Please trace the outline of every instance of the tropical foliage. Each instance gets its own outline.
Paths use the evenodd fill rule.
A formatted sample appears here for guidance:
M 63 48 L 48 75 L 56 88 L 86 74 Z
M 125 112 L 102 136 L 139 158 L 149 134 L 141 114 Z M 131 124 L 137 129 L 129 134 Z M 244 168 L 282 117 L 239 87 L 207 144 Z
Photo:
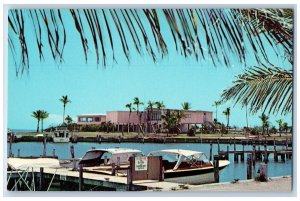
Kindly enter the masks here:
M 227 107 L 225 111 L 223 111 L 223 113 L 226 117 L 227 123 L 227 134 L 229 131 L 229 127 L 230 113 L 230 107 L 228 107 L 228 109 Z
M 67 104 L 72 102 L 71 101 L 70 99 L 69 101 L 67 94 L 66 96 L 62 96 L 62 97 L 63 98 L 59 99 L 63 104 L 63 123 L 65 123 L 65 109 Z
M 94 48 L 96 55 L 97 64 L 101 63 L 105 66 L 109 64 L 109 60 L 116 64 L 118 57 L 117 53 L 122 52 L 130 63 L 133 55 L 137 54 L 141 56 L 146 54 L 150 56 L 154 62 L 166 57 L 170 51 L 175 51 L 187 58 L 192 57 L 198 60 L 207 60 L 216 66 L 220 64 L 230 67 L 236 60 L 243 66 L 247 67 L 244 73 L 238 76 L 233 85 L 223 92 L 222 99 L 226 100 L 234 100 L 235 104 L 239 103 L 245 106 L 246 101 L 249 106 L 249 111 L 254 112 L 261 110 L 265 113 L 280 113 L 284 114 L 292 112 L 292 92 L 293 74 L 291 69 L 293 65 L 294 27 L 294 14 L 292 9 L 268 9 L 264 8 L 252 9 L 212 9 L 196 8 L 192 9 L 68 9 L 64 10 L 54 9 L 11 9 L 8 13 L 8 44 L 16 69 L 17 76 L 29 71 L 30 61 L 29 52 L 35 52 L 42 62 L 45 57 L 45 49 L 50 50 L 52 59 L 58 63 L 64 62 L 64 51 L 67 43 L 74 43 L 69 36 L 69 31 L 78 33 L 84 54 L 84 60 L 88 61 L 88 52 Z M 265 45 L 270 46 L 273 53 L 280 58 L 285 58 L 289 66 L 274 66 Z M 73 29 L 66 30 L 65 24 L 66 16 L 70 16 L 73 21 Z M 254 58 L 258 65 L 253 67 L 248 65 L 247 55 Z M 29 49 L 29 44 L 33 41 L 28 39 L 28 35 L 33 36 L 36 46 L 35 50 Z M 166 38 L 172 37 L 172 43 L 167 43 Z M 137 104 L 137 113 L 141 115 L 138 109 L 139 104 Z M 66 102 L 64 108 L 63 121 L 64 119 Z M 117 47 L 122 47 L 120 52 Z
M 40 120 L 41 118 L 41 127 L 42 133 L 44 131 L 43 127 L 43 123 L 44 119 L 48 118 L 49 114 L 48 112 L 42 110 L 41 113 Z
M 36 110 L 38 111 L 33 111 L 31 116 L 36 119 L 37 119 L 37 131 L 35 132 L 39 132 L 40 120 L 41 120 L 42 112 L 41 110 Z
M 190 110 L 191 108 L 191 104 L 189 102 L 185 102 L 181 104 L 183 110 Z
M 232 86 L 223 92 L 222 97 L 224 100 L 228 100 L 233 99 L 235 103 L 241 103 L 243 106 L 247 102 L 250 106 L 249 110 L 254 113 L 260 110 L 264 111 L 263 112 L 276 114 L 279 112 L 282 114 L 286 114 L 292 112 L 293 96 L 292 88 L 293 82 L 293 74 L 291 70 L 284 70 L 280 68 L 276 67 L 265 67 L 257 67 L 249 68 L 244 74 L 238 75 Z

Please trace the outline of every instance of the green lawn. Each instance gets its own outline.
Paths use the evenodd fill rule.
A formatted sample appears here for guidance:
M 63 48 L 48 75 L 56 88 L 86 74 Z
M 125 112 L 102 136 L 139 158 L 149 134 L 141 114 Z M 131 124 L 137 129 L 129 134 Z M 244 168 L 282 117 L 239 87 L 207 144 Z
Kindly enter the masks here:
M 105 138 L 108 137 L 119 138 L 117 137 L 128 138 L 133 138 L 138 137 L 138 133 L 134 132 L 129 132 L 131 133 L 124 132 L 123 134 L 120 132 L 111 133 L 101 132 L 74 132 L 73 135 L 75 135 L 79 137 L 95 137 L 98 135 L 100 135 Z M 221 134 L 203 134 L 197 133 L 196 136 L 192 137 L 188 137 L 187 134 L 178 134 L 180 135 L 173 134 L 169 134 L 168 137 L 177 138 L 193 138 L 212 139 L 216 139 L 220 138 L 221 139 L 240 138 L 244 138 L 246 136 L 239 134 L 224 134 L 222 137 Z M 287 135 L 283 134 L 280 138 L 279 134 L 272 134 L 271 137 L 266 136 L 267 140 L 272 140 L 275 138 L 278 140 L 284 140 L 289 139 L 293 136 L 290 134 Z M 167 137 L 166 133 L 162 134 L 145 134 L 145 137 Z M 19 136 L 35 136 L 38 134 L 42 134 L 40 133 L 18 133 Z M 52 133 L 48 132 L 44 132 L 44 134 L 48 134 L 48 136 L 52 136 Z M 260 139 L 264 139 L 264 137 L 260 135 Z M 142 136 L 142 134 L 139 135 Z

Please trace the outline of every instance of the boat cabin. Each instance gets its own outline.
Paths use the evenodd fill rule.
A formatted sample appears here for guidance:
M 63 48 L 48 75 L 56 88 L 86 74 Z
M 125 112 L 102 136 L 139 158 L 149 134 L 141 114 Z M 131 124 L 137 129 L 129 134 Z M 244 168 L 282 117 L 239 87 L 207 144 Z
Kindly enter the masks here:
M 83 157 L 79 162 L 79 164 L 81 164 L 85 167 L 99 166 L 102 165 L 108 166 L 114 163 L 118 166 L 123 165 L 128 165 L 129 163 L 129 157 L 133 156 L 136 157 L 143 156 L 143 153 L 139 150 L 134 149 L 116 148 L 113 148 L 109 149 L 94 149 L 87 151 Z
M 176 149 L 167 149 L 169 150 L 165 150 L 153 151 L 148 154 L 148 156 L 162 156 L 163 161 L 163 165 L 165 169 L 165 171 L 168 170 L 174 170 L 172 171 L 180 170 L 189 169 L 202 168 L 214 166 L 213 165 L 209 160 L 206 155 L 202 152 L 188 150 Z
M 65 127 L 57 127 L 54 132 L 54 137 L 59 138 L 69 138 L 69 130 Z

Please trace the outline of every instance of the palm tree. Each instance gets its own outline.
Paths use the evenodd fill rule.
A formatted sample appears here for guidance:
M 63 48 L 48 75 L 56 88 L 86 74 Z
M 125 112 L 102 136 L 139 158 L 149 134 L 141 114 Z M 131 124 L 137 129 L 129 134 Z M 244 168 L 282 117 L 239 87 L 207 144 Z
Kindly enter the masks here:
M 54 62 L 64 62 L 64 50 L 67 42 L 74 44 L 74 40 L 67 40 L 68 34 L 74 35 L 74 32 L 78 33 L 82 46 L 84 58 L 87 63 L 90 43 L 94 43 L 97 64 L 103 60 L 103 66 L 107 65 L 107 59 L 117 62 L 115 53 L 123 52 L 128 61 L 130 61 L 132 52 L 136 52 L 140 55 L 150 55 L 154 62 L 158 61 L 159 57 L 165 58 L 167 54 L 173 50 L 185 57 L 193 57 L 197 60 L 211 60 L 215 66 L 222 64 L 229 67 L 233 64 L 233 58 L 237 58 L 238 62 L 244 66 L 248 65 L 246 54 L 254 55 L 254 59 L 260 66 L 246 68 L 246 72 L 237 78 L 233 86 L 226 90 L 222 96 L 226 100 L 233 99 L 241 104 L 245 98 L 249 97 L 250 111 L 256 111 L 269 108 L 269 112 L 292 112 L 292 72 L 274 67 L 267 53 L 271 50 L 278 55 L 278 58 L 287 58 L 291 69 L 293 65 L 294 41 L 294 10 L 289 8 L 279 9 L 268 9 L 264 8 L 250 9 L 218 9 L 196 8 L 194 9 L 67 9 L 63 10 L 57 9 L 9 9 L 8 14 L 8 46 L 12 54 L 17 76 L 29 70 L 29 60 L 33 57 L 29 57 L 28 52 L 35 52 L 28 50 L 33 47 L 28 45 L 29 41 L 27 35 L 33 36 L 36 43 L 37 55 L 42 62 L 44 58 L 44 52 L 50 51 Z M 170 49 L 165 40 L 168 35 L 172 35 L 174 48 Z M 70 17 L 74 20 L 73 25 L 66 30 L 64 21 Z M 248 71 L 259 69 L 258 76 L 251 75 L 247 80 Z M 265 48 L 262 41 L 266 41 L 271 48 Z M 116 48 L 121 40 L 121 48 Z M 135 48 L 129 47 L 132 42 Z M 250 41 L 252 45 L 244 45 Z M 106 45 L 103 41 L 109 41 Z M 266 94 L 272 94 L 266 98 Z M 151 31 L 147 31 L 150 26 Z
M 153 107 L 155 106 L 155 102 L 153 102 L 149 100 L 147 104 L 148 104 L 147 109 L 148 107 L 147 120 L 148 121 L 150 122 L 147 124 L 150 124 L 150 131 L 151 133 L 152 125 L 152 121 Z
M 269 125 L 269 120 L 268 122 L 269 117 L 267 116 L 266 116 L 263 112 L 261 116 L 258 117 L 261 119 L 262 123 L 262 131 L 263 129 L 262 134 L 264 135 L 265 134 L 265 130 L 268 129 Z
M 68 103 L 71 103 L 71 100 L 69 100 L 67 95 L 65 96 L 61 96 L 63 97 L 59 100 L 63 103 L 63 124 L 65 121 L 65 108 Z
M 135 97 L 134 100 L 133 104 L 136 105 L 136 111 L 138 116 L 139 122 L 139 126 L 138 133 L 139 135 L 141 130 L 142 132 L 141 123 L 141 119 L 143 112 L 139 111 L 139 106 L 144 105 L 144 103 L 140 101 L 138 97 Z
M 49 114 L 48 112 L 42 110 L 41 113 L 40 120 L 41 118 L 41 129 L 43 133 L 43 120 L 47 118 L 48 118 Z
M 287 136 L 288 128 L 289 128 L 287 123 L 285 121 L 282 126 L 282 128 L 286 133 Z
M 191 104 L 189 102 L 185 102 L 181 104 L 183 110 L 190 110 L 191 108 Z
M 216 119 L 215 117 L 216 121 L 217 123 L 218 121 L 218 116 L 217 118 L 218 110 L 218 106 L 222 105 L 221 104 L 221 101 L 215 101 L 213 105 L 212 106 L 216 107 Z M 216 127 L 217 129 L 217 125 L 216 123 Z
M 71 118 L 68 114 L 66 118 L 65 117 L 65 121 L 66 121 L 69 126 L 73 121 L 72 116 Z
M 281 133 L 283 129 L 283 123 L 284 123 L 282 119 L 277 120 L 276 121 L 278 124 L 278 130 L 280 134 L 281 137 Z
M 160 117 L 162 114 L 162 109 L 166 108 L 165 107 L 165 105 L 163 101 L 157 101 L 156 103 L 155 101 L 156 108 L 157 106 L 158 112 L 160 113 Z M 159 130 L 159 118 L 157 118 L 157 124 L 156 122 L 157 126 L 157 130 Z
M 230 112 L 230 107 L 228 107 L 228 109 L 227 107 L 225 111 L 223 111 L 223 113 L 226 117 L 227 121 L 227 133 L 229 133 L 229 126 Z
M 130 119 L 132 111 L 134 108 L 132 107 L 132 103 L 129 103 L 125 105 L 126 109 L 127 107 L 129 111 L 128 122 L 127 129 L 129 130 L 127 131 L 129 134 L 130 128 L 129 127 L 130 123 Z
M 39 131 L 39 127 L 42 114 L 42 110 L 35 110 L 37 111 L 33 111 L 31 116 L 35 118 L 36 120 L 37 118 L 37 132 L 36 130 L 37 134 Z

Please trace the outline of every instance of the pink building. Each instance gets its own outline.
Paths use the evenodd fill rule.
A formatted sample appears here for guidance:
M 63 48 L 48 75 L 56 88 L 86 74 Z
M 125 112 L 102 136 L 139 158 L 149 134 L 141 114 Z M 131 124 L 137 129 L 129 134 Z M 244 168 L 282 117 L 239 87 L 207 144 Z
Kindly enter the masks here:
M 138 126 L 139 122 L 139 118 L 136 112 L 134 111 L 130 113 L 129 111 L 114 111 L 112 112 L 107 112 L 106 122 L 110 121 L 112 123 L 116 125 L 118 131 L 123 130 L 127 130 L 128 122 L 131 131 L 137 131 Z M 212 112 L 208 111 L 190 110 L 186 110 L 183 117 L 180 122 L 180 127 L 181 132 L 186 132 L 193 126 L 197 125 L 197 126 L 205 124 L 213 124 L 213 119 Z M 154 107 L 150 113 L 150 109 L 149 109 L 142 113 L 141 120 L 141 125 L 143 129 L 147 132 L 152 132 L 159 129 L 163 127 L 163 122 L 161 118 L 162 115 L 165 115 L 168 110 L 167 109 L 159 110 Z M 172 108 L 171 112 L 175 112 L 180 110 L 173 110 Z
M 164 109 L 160 110 L 154 107 L 151 112 L 150 109 L 146 109 L 145 111 L 141 112 L 141 116 L 139 117 L 136 111 L 128 112 L 130 111 L 111 111 L 104 115 L 78 115 L 78 125 L 91 125 L 96 124 L 94 125 L 100 124 L 103 122 L 110 122 L 114 124 L 117 132 L 126 131 L 128 130 L 128 125 L 130 131 L 137 132 L 139 125 L 140 120 L 140 125 L 142 129 L 146 132 L 153 132 L 158 130 L 162 130 L 163 126 L 163 121 L 161 116 L 166 114 L 168 111 L 173 112 L 182 111 L 182 110 L 168 109 Z M 193 126 L 200 126 L 206 124 L 213 124 L 213 113 L 209 111 L 191 110 L 183 111 L 184 115 L 180 122 L 180 132 L 186 132 Z
M 77 118 L 77 125 L 99 125 L 103 122 L 106 122 L 106 115 L 102 114 L 81 114 L 83 115 L 78 115 Z

